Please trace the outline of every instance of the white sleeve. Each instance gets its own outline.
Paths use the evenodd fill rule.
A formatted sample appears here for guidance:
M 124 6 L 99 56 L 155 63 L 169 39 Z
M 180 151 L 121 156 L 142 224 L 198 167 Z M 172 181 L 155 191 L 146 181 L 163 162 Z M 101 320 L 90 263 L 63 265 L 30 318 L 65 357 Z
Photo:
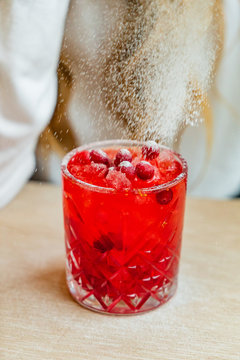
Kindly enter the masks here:
M 17 193 L 32 174 L 35 164 L 34 152 L 38 136 L 50 119 L 54 109 L 57 95 L 57 76 L 56 72 L 63 34 L 66 15 L 68 10 L 69 0 L 44 0 L 38 1 L 24 0 L 0 1 L 0 208 L 9 202 Z
M 240 6 L 240 0 L 224 0 L 224 16 L 225 20 L 224 49 L 216 81 L 216 86 L 211 94 L 211 104 L 213 111 L 213 142 L 210 154 L 210 159 L 206 158 L 206 150 L 207 152 L 205 129 L 203 125 L 199 127 L 190 127 L 185 131 L 182 141 L 180 151 L 187 160 L 189 165 L 189 192 L 191 196 L 214 198 L 218 199 L 225 198 L 234 197 L 240 193 L 240 96 Z

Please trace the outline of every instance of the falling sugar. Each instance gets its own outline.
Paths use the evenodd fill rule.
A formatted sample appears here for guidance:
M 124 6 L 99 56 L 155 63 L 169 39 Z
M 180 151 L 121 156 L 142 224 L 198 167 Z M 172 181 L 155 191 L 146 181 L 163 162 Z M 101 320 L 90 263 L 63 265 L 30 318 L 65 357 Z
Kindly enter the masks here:
M 181 0 L 147 0 L 112 1 L 108 0 L 85 0 L 72 3 L 66 28 L 66 34 L 63 46 L 63 58 L 73 75 L 74 90 L 70 109 L 75 129 L 81 132 L 84 125 L 90 140 L 117 136 L 141 139 L 153 139 L 171 145 L 175 139 L 177 134 L 185 125 L 198 123 L 201 119 L 201 108 L 212 81 L 213 74 L 220 43 L 218 24 L 218 14 L 217 1 Z

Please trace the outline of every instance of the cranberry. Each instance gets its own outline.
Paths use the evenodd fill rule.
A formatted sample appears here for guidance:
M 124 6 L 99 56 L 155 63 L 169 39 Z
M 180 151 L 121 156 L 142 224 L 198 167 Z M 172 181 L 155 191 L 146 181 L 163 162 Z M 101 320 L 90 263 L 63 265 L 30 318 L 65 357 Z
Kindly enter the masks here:
M 158 144 L 154 141 L 147 141 L 142 147 L 142 153 L 145 158 L 149 160 L 152 160 L 158 157 L 160 153 L 160 148 Z
M 154 175 L 154 168 L 149 162 L 145 161 L 140 161 L 136 166 L 136 173 L 139 178 L 143 180 L 147 180 L 151 179 Z
M 91 160 L 95 163 L 99 163 L 104 164 L 108 166 L 109 166 L 110 162 L 110 161 L 107 155 L 103 150 L 99 149 L 97 150 L 91 150 L 90 155 Z
M 81 164 L 89 164 L 91 160 L 90 158 L 90 154 L 89 151 L 85 150 L 83 151 L 82 151 L 78 153 L 77 153 L 70 159 L 69 164 L 76 164 L 74 165 Z
M 173 197 L 173 193 L 171 189 L 166 189 L 168 190 L 163 190 L 156 194 L 156 199 L 158 203 L 162 205 L 166 205 L 169 204 Z
M 125 149 L 120 149 L 116 155 L 114 162 L 114 165 L 117 166 L 122 162 L 125 161 L 131 162 L 132 160 L 132 155 L 129 150 Z
M 128 161 L 122 161 L 117 168 L 117 170 L 118 170 L 125 174 L 128 179 L 131 180 L 135 177 L 135 167 Z
M 106 235 L 101 235 L 101 238 L 100 236 L 99 240 L 94 241 L 93 245 L 95 248 L 96 249 L 102 253 L 106 253 L 104 252 L 109 251 L 114 247 L 114 245 L 110 238 Z

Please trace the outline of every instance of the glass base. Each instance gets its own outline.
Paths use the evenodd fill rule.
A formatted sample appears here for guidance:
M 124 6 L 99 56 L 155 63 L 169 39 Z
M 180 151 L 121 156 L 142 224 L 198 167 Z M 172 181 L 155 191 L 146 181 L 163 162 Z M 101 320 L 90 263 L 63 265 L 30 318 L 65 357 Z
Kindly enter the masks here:
M 127 297 L 119 295 L 118 297 L 110 298 L 108 294 L 101 298 L 94 289 L 85 290 L 73 277 L 71 273 L 67 271 L 67 284 L 70 292 L 72 296 L 80 305 L 93 311 L 113 315 L 130 315 L 147 312 L 155 309 L 162 305 L 172 298 L 176 291 L 177 287 L 177 278 L 172 282 L 168 283 L 157 289 L 151 289 L 151 291 L 147 291 L 141 296 L 134 295 Z

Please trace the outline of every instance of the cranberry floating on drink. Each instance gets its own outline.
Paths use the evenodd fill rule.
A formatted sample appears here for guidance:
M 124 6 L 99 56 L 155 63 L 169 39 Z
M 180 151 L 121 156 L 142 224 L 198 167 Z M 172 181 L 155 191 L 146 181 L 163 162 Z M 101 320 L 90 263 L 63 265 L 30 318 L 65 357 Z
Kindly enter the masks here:
M 187 165 L 183 158 L 169 149 L 150 141 L 145 143 L 117 140 L 101 142 L 83 146 L 70 152 L 64 159 L 62 164 L 63 202 L 65 233 L 67 283 L 73 298 L 82 305 L 92 310 L 114 314 L 132 314 L 152 310 L 169 300 L 176 291 L 186 193 Z

